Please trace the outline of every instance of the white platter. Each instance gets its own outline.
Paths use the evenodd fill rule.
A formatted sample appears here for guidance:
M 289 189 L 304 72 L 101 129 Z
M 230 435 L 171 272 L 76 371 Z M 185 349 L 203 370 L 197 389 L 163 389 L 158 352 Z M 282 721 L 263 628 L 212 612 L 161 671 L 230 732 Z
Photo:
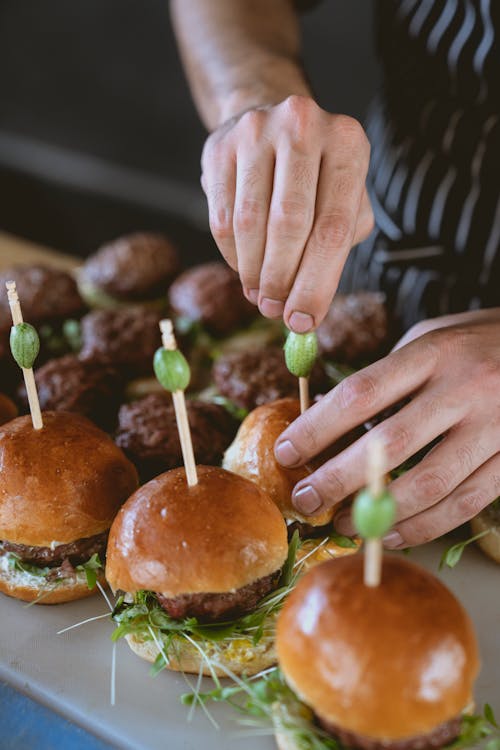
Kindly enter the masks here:
M 112 649 L 109 637 L 113 626 L 106 620 L 99 620 L 58 636 L 58 630 L 106 611 L 105 603 L 99 596 L 66 605 L 24 607 L 22 603 L 0 595 L 0 678 L 119 748 L 134 750 L 228 750 L 237 746 L 239 750 L 270 750 L 275 747 L 273 739 L 265 737 L 240 737 L 232 711 L 221 704 L 210 709 L 220 725 L 219 731 L 215 731 L 199 709 L 191 722 L 187 722 L 188 709 L 179 703 L 179 695 L 187 689 L 182 676 L 164 672 L 155 678 L 148 676 L 149 666 L 131 652 L 124 641 L 117 646 L 116 705 L 110 706 L 110 673 Z M 475 549 L 468 548 L 456 569 L 441 572 L 443 578 L 469 611 L 477 630 L 483 665 L 476 692 L 477 707 L 489 702 L 500 716 L 500 568 Z M 444 543 L 439 542 L 411 552 L 411 558 L 435 572 Z

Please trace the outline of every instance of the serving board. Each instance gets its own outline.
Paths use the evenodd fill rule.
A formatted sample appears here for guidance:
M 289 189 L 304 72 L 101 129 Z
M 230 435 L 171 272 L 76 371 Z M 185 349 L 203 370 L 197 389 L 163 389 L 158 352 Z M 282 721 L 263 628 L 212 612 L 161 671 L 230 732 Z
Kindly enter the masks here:
M 113 707 L 110 702 L 112 648 L 110 637 L 114 625 L 107 619 L 97 620 L 59 635 L 57 631 L 107 612 L 107 606 L 100 594 L 79 602 L 55 606 L 29 606 L 0 594 L 0 679 L 80 725 L 117 748 L 132 750 L 227 750 L 236 746 L 241 750 L 272 750 L 275 746 L 272 738 L 263 736 L 242 736 L 231 710 L 222 704 L 209 708 L 220 728 L 216 731 L 199 709 L 189 722 L 189 709 L 180 704 L 179 695 L 188 689 L 182 675 L 165 672 L 154 678 L 149 677 L 149 666 L 132 653 L 124 641 L 118 643 L 116 651 L 116 701 Z M 483 664 L 476 691 L 477 707 L 489 702 L 500 716 L 500 567 L 482 555 L 478 549 L 468 547 L 457 568 L 439 573 L 444 581 L 458 596 L 471 615 L 477 631 Z M 0 234 L 0 267 L 15 262 L 47 261 L 67 267 L 75 266 L 76 260 L 57 254 Z M 410 558 L 436 573 L 442 551 L 451 542 L 441 540 L 411 552 Z M 203 685 L 209 690 L 210 681 L 206 680 Z

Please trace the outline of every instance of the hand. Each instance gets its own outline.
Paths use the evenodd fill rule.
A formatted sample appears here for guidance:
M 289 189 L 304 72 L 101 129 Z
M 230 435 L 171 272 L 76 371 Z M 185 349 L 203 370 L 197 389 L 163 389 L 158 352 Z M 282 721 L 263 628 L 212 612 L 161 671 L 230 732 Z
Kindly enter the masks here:
M 393 416 L 383 421 L 341 453 L 296 485 L 293 496 L 294 505 L 304 513 L 314 514 L 338 503 L 364 486 L 368 443 L 375 434 L 385 448 L 388 470 L 395 468 L 438 437 L 443 437 L 415 467 L 389 484 L 397 502 L 396 525 L 383 542 L 387 548 L 402 548 L 423 543 L 438 537 L 475 516 L 500 495 L 500 307 L 427 321 L 414 327 L 387 357 L 348 377 L 286 429 L 277 442 L 274 451 L 279 462 L 288 467 L 303 464 L 347 432 L 384 409 L 409 396 L 412 400 Z M 354 533 L 349 509 L 343 508 L 334 520 L 340 533 Z
M 284 318 L 285 325 L 297 332 L 305 332 L 317 327 L 324 317 L 336 290 L 342 269 L 351 247 L 368 236 L 373 226 L 373 216 L 365 185 L 369 159 L 369 145 L 362 127 L 351 117 L 326 113 L 309 97 L 291 96 L 278 105 L 249 110 L 220 127 L 207 139 L 202 156 L 202 184 L 208 200 L 210 228 L 222 254 L 231 267 L 239 272 L 245 295 L 268 318 Z

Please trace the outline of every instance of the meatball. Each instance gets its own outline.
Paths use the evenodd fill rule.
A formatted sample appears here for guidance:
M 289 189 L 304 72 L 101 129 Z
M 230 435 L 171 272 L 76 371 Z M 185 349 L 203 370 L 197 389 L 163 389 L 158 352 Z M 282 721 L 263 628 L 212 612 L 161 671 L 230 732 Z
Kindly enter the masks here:
M 169 469 L 183 465 L 182 454 L 176 424 L 175 411 L 170 397 L 166 394 L 152 394 L 142 399 L 122 406 L 119 411 L 118 428 L 115 439 L 117 444 L 136 466 L 142 480 L 146 481 Z M 187 401 L 187 409 L 193 444 L 195 458 L 197 463 L 207 465 L 220 465 L 223 453 L 233 440 L 238 427 L 237 421 L 221 406 L 200 401 Z
M 84 277 L 97 287 L 112 296 L 121 300 L 131 300 L 152 299 L 165 293 L 170 283 L 178 272 L 180 264 L 177 250 L 169 240 L 161 234 L 149 233 L 136 233 L 121 237 L 103 246 L 86 261 L 83 271 Z
M 332 303 L 325 319 L 318 328 L 317 332 L 319 352 L 326 357 L 347 364 L 356 364 L 378 353 L 389 338 L 387 311 L 384 302 L 384 295 L 374 292 L 362 292 L 344 295 L 338 293 Z
M 76 283 L 72 276 L 66 272 L 47 267 L 33 265 L 31 266 L 15 266 L 0 272 L 0 289 L 5 290 L 5 283 L 10 280 L 15 280 L 21 303 L 24 319 L 35 326 L 44 323 L 57 323 L 71 317 L 80 317 L 84 310 L 84 304 L 79 294 Z M 9 330 L 11 325 L 11 315 L 7 295 L 3 293 L 0 296 L 0 330 Z
M 94 310 L 82 319 L 82 348 L 79 356 L 84 361 L 93 360 L 109 364 L 132 375 L 153 373 L 153 357 L 155 352 L 161 345 L 161 336 L 159 326 L 160 316 L 157 312 L 137 306 L 114 310 Z
M 234 352 L 220 357 L 213 366 L 213 378 L 219 393 L 229 399 L 239 407 L 251 410 L 260 405 L 285 397 L 298 396 L 298 379 L 290 373 L 286 366 L 283 348 L 276 346 L 240 352 Z M 330 390 L 330 382 L 321 364 L 316 361 L 310 376 L 310 390 L 312 395 Z
M 68 355 L 61 358 L 51 360 L 35 371 L 35 377 L 41 408 L 45 410 L 62 410 L 82 414 L 104 429 L 112 429 L 115 423 L 118 409 L 121 399 L 122 379 L 118 372 L 109 366 L 99 362 L 89 361 L 82 361 L 75 355 Z M 18 399 L 26 411 L 29 407 L 25 386 L 21 384 L 18 391 Z
M 215 336 L 224 337 L 244 325 L 256 315 L 257 309 L 244 297 L 238 275 L 224 263 L 212 262 L 197 266 L 182 273 L 171 286 L 169 292 L 169 302 L 172 309 L 177 316 L 193 321 L 202 323 L 208 332 Z

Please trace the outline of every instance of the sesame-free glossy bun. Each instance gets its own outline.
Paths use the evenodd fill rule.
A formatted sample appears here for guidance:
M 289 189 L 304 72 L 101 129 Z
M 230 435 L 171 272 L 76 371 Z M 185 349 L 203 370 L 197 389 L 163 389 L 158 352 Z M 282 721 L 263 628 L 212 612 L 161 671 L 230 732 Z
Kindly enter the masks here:
M 5 423 L 16 417 L 18 412 L 16 406 L 11 399 L 4 394 L 0 393 L 0 425 Z
M 17 417 L 0 428 L 0 540 L 31 546 L 49 546 L 55 541 L 61 545 L 99 534 L 108 529 L 120 506 L 137 487 L 138 482 L 135 468 L 107 435 L 84 417 L 73 413 L 43 411 L 43 429 L 34 430 L 30 416 Z
M 281 514 L 263 490 L 250 481 L 217 467 L 197 466 L 198 484 L 188 488 L 184 468 L 177 468 L 162 474 L 137 490 L 118 513 L 110 532 L 107 555 L 106 576 L 111 586 L 130 593 L 144 589 L 161 593 L 169 597 L 194 593 L 218 593 L 234 591 L 274 572 L 283 565 L 288 553 L 286 527 Z
M 296 520 L 320 527 L 330 522 L 337 507 L 331 508 L 317 515 L 311 516 L 304 516 L 292 506 L 291 494 L 295 484 L 313 472 L 323 462 L 316 460 L 297 468 L 288 469 L 281 466 L 276 460 L 274 454 L 274 444 L 279 436 L 300 414 L 300 405 L 298 400 L 293 398 L 284 398 L 256 408 L 244 419 L 234 440 L 225 453 L 223 461 L 223 467 L 257 483 L 262 489 L 266 491 L 279 508 L 287 520 Z
M 388 555 L 383 558 L 382 583 L 372 589 L 363 584 L 363 555 L 353 555 L 319 565 L 302 578 L 288 599 L 278 619 L 277 636 L 278 658 L 286 680 L 301 699 L 326 721 L 362 736 L 377 739 L 395 740 L 425 734 L 441 723 L 458 716 L 469 703 L 479 666 L 477 644 L 471 623 L 464 609 L 447 588 L 434 575 L 398 556 Z

